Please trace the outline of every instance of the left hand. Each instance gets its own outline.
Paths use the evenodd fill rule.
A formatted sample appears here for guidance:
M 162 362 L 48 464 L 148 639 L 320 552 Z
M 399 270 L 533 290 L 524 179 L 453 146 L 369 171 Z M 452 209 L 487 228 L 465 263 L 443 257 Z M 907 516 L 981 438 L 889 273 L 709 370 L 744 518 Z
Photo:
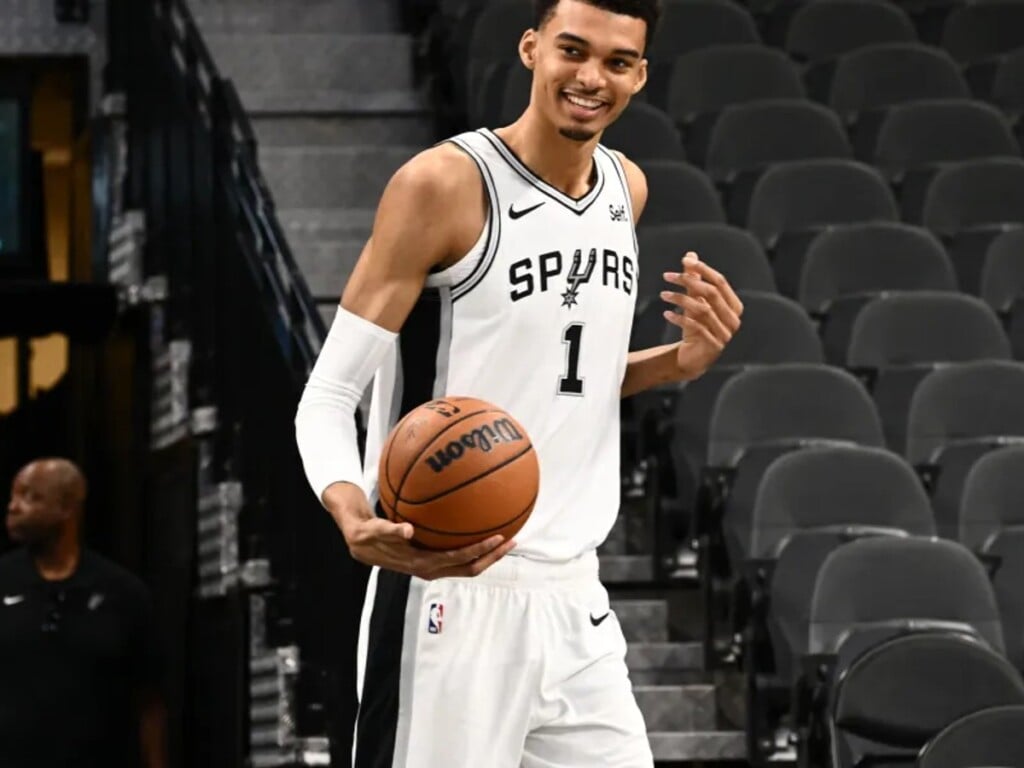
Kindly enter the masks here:
M 683 330 L 683 340 L 678 349 L 676 361 L 682 379 L 689 380 L 699 377 L 715 362 L 740 326 L 743 304 L 723 275 L 699 259 L 696 253 L 688 252 L 682 260 L 683 271 L 679 273 L 664 273 L 664 279 L 684 291 L 663 291 L 660 298 L 681 309 L 682 313 L 670 310 L 664 312 L 665 319 Z

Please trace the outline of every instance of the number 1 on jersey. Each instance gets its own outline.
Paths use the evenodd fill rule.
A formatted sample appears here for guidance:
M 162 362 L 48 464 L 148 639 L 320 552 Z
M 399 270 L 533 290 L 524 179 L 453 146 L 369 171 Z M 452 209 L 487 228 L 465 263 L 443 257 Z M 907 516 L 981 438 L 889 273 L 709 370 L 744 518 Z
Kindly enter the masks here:
M 583 323 L 572 323 L 564 330 L 562 340 L 567 346 L 567 368 L 564 376 L 559 378 L 558 394 L 579 396 L 583 394 L 583 387 L 584 381 L 578 376 L 578 370 L 580 347 L 583 329 Z

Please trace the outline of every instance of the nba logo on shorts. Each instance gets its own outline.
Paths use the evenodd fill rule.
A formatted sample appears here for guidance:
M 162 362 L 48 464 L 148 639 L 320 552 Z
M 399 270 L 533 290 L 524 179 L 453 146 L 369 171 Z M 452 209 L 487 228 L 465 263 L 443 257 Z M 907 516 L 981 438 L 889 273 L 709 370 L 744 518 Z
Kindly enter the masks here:
M 442 603 L 431 603 L 429 608 L 427 630 L 431 634 L 439 634 L 442 630 L 444 608 Z

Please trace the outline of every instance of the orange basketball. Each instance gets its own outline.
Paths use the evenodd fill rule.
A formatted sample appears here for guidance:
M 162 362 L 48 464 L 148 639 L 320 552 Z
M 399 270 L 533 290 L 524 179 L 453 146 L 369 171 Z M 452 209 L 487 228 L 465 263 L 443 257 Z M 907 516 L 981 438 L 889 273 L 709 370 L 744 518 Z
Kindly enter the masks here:
M 393 522 L 411 522 L 415 529 L 413 542 L 427 549 L 444 550 L 461 548 L 498 534 L 511 538 L 523 527 L 533 508 L 539 488 L 539 463 L 526 430 L 505 411 L 485 401 L 467 397 L 451 397 L 427 402 L 408 413 L 391 432 L 383 448 L 379 464 L 379 491 L 382 508 Z

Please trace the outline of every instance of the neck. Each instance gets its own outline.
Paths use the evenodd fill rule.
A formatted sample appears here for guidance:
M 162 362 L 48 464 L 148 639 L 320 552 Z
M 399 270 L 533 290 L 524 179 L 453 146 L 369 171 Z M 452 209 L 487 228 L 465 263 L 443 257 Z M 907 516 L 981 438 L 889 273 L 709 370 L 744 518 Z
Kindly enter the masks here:
M 558 132 L 558 128 L 533 109 L 529 107 L 515 123 L 495 131 L 499 136 L 534 173 L 557 189 L 574 198 L 582 197 L 592 187 L 593 157 L 600 135 L 586 141 L 577 141 L 564 137 Z
M 53 538 L 31 544 L 28 548 L 38 571 L 45 580 L 51 581 L 64 579 L 70 577 L 77 568 L 81 555 L 81 549 L 76 532 L 70 526 L 63 529 Z

